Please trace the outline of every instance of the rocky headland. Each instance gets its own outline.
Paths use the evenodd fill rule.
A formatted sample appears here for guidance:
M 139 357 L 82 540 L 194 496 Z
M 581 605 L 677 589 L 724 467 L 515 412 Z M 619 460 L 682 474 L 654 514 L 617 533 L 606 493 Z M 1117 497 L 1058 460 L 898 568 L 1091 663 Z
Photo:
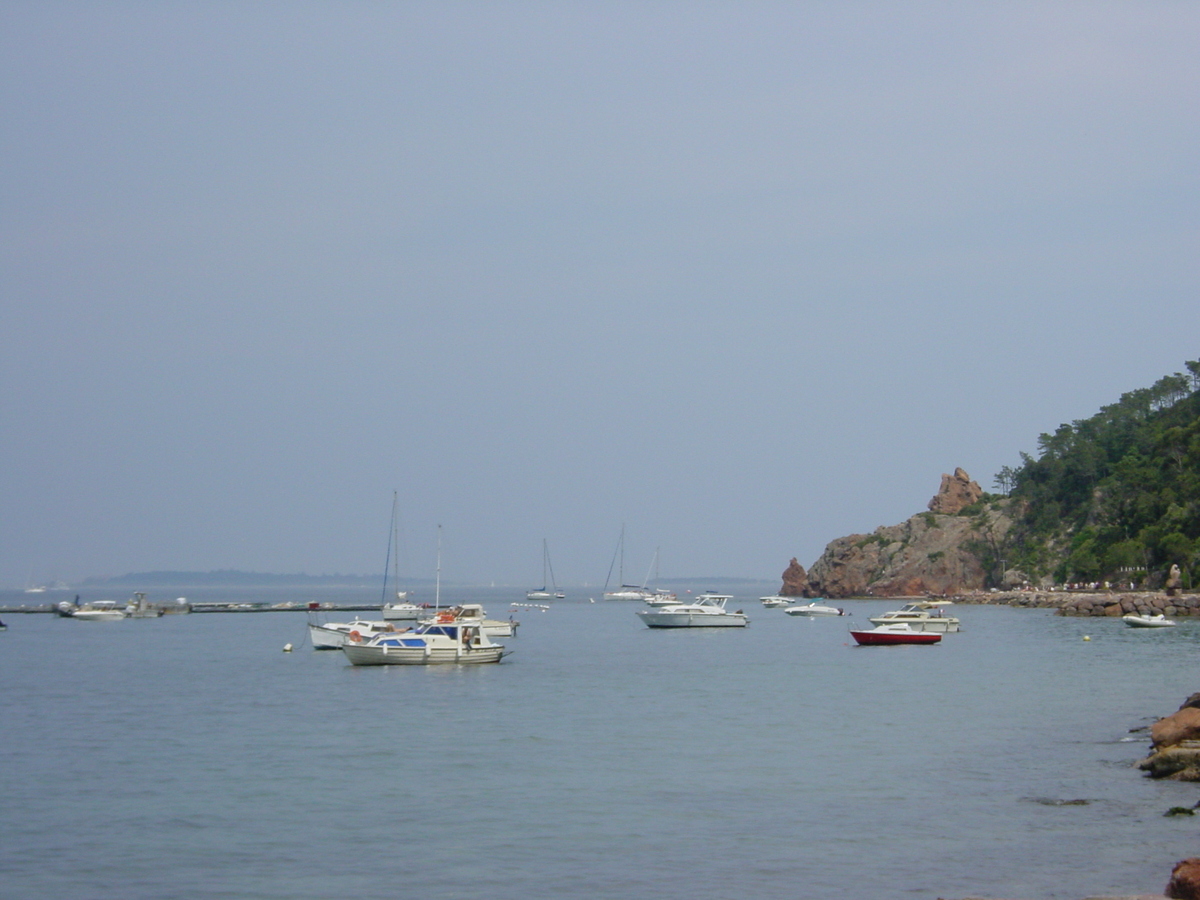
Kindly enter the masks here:
M 1013 523 L 1006 501 L 987 507 L 977 507 L 984 491 L 960 467 L 952 474 L 943 474 L 940 488 L 928 504 L 928 509 L 897 525 L 883 526 L 868 534 L 854 534 L 831 541 L 808 572 L 794 558 L 785 573 L 781 594 L 787 596 L 840 598 L 876 596 L 880 597 L 947 596 L 983 589 L 987 576 L 980 559 L 980 547 L 999 546 Z

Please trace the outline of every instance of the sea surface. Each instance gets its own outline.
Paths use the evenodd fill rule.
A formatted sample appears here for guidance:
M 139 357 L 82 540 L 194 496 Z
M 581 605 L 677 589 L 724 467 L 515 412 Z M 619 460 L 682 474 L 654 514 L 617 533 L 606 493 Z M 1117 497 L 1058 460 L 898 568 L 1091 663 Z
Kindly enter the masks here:
M 1049 610 L 956 606 L 964 630 L 931 647 L 856 647 L 847 630 L 897 603 L 846 600 L 851 617 L 803 620 L 757 604 L 773 584 L 733 589 L 752 622 L 748 629 L 651 631 L 635 615 L 640 603 L 602 601 L 597 589 L 576 589 L 545 612 L 521 610 L 512 655 L 496 666 L 354 668 L 336 652 L 312 651 L 304 612 L 197 614 L 103 623 L 7 613 L 0 642 L 0 895 L 6 898 L 238 898 L 272 900 L 415 897 L 508 900 L 547 898 L 645 898 L 649 900 L 995 897 L 1052 898 L 1162 891 L 1175 861 L 1200 851 L 1200 817 L 1164 817 L 1166 809 L 1200 802 L 1200 785 L 1149 781 L 1132 766 L 1149 748 L 1143 728 L 1200 688 L 1199 622 L 1161 630 L 1133 630 L 1115 620 L 1054 617 Z M 192 599 L 361 601 L 377 590 L 198 591 Z M 482 601 L 493 617 L 507 617 L 516 588 L 443 589 L 443 601 Z M 30 599 L 10 592 L 0 604 Z

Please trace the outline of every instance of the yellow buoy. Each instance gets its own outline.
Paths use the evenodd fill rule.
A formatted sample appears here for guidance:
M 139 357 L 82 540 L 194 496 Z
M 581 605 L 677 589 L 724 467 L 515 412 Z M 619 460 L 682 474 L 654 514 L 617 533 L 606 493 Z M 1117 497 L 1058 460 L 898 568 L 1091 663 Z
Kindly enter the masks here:
M 1088 635 L 1084 635 L 1083 638 L 1084 641 L 1090 641 L 1090 636 Z

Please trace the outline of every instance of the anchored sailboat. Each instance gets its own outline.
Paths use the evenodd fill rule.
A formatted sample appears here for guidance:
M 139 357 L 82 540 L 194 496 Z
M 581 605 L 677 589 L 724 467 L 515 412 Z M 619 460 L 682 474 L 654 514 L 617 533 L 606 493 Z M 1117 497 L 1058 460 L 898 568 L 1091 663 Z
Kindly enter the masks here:
M 424 613 L 424 609 L 408 601 L 408 592 L 399 590 L 398 567 L 399 548 L 398 537 L 398 518 L 397 513 L 398 505 L 397 492 L 394 491 L 388 549 L 385 561 L 382 595 L 382 617 L 388 621 L 410 621 L 415 620 Z M 388 562 L 393 566 L 393 581 L 394 601 L 389 601 L 387 596 L 388 580 Z
M 548 545 L 546 539 L 543 539 L 543 586 L 539 589 L 528 591 L 526 596 L 528 600 L 565 599 L 565 593 L 558 591 L 548 553 Z M 550 579 L 547 583 L 547 572 L 549 572 Z M 546 589 L 549 583 L 550 589 Z

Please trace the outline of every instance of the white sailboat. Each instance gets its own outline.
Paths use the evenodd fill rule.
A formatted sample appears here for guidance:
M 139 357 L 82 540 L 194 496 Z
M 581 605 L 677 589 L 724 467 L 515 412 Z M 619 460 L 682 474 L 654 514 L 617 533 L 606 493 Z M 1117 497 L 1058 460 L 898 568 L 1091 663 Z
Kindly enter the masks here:
M 385 560 L 382 611 L 384 621 L 414 621 L 425 612 L 422 608 L 408 601 L 408 592 L 399 590 L 398 567 L 399 546 L 398 537 L 397 492 L 394 491 L 388 550 Z M 391 561 L 393 568 L 393 588 L 395 599 L 389 602 L 387 598 L 388 561 Z
M 623 563 L 625 527 L 622 525 L 618 546 L 606 580 L 603 596 L 605 600 L 627 600 L 644 601 L 650 599 L 654 596 L 654 592 L 649 590 L 644 586 L 636 586 L 624 584 L 623 575 Z M 607 589 L 613 565 L 617 563 L 619 557 L 619 575 L 620 587 L 612 591 Z
M 543 543 L 543 586 L 538 589 L 528 591 L 526 595 L 528 600 L 541 600 L 564 599 L 566 595 L 558 590 L 554 577 L 552 566 L 549 559 L 547 542 L 544 538 Z M 551 580 L 547 581 L 547 571 Z M 549 591 L 547 585 L 551 586 Z

